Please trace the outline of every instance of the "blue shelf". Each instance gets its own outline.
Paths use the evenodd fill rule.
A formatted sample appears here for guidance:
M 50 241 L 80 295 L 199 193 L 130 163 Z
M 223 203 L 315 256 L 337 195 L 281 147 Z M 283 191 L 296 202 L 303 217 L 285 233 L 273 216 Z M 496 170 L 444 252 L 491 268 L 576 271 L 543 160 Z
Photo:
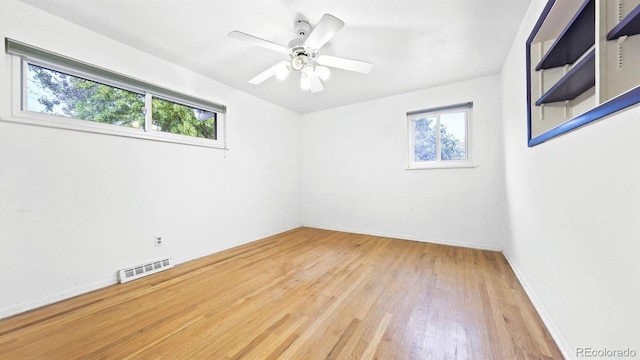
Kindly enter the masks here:
M 534 138 L 529 137 L 528 146 L 531 147 L 540 144 L 553 138 L 561 135 L 580 127 L 599 120 L 618 111 L 635 105 L 640 102 L 640 85 L 627 92 L 588 111 L 587 112 L 557 126 Z
M 573 63 L 583 55 L 589 48 L 595 44 L 595 0 L 586 0 L 574 16 L 567 25 L 536 67 L 536 71 L 562 66 Z
M 640 4 L 635 9 L 630 12 L 622 21 L 609 32 L 607 36 L 607 40 L 614 40 L 622 36 L 628 36 L 640 34 Z
M 534 103 L 539 106 L 539 105 L 561 101 L 572 100 L 595 85 L 595 49 L 592 49 L 589 53 L 566 74 L 548 91 Z

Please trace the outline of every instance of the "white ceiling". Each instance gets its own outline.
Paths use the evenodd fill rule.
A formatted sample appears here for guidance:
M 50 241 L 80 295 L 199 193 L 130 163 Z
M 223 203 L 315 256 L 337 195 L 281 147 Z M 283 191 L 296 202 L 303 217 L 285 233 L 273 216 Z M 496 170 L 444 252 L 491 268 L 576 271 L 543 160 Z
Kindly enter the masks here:
M 27 3 L 87 28 L 298 113 L 305 113 L 426 88 L 442 84 L 498 73 L 531 0 L 179 0 L 21 0 Z M 325 13 L 330 13 L 347 23 L 318 53 L 372 62 L 374 66 L 370 74 L 365 75 L 332 68 L 330 80 L 324 82 L 325 91 L 314 94 L 299 89 L 299 74 L 292 73 L 284 82 L 273 78 L 259 85 L 250 85 L 248 80 L 277 62 L 288 59 L 285 55 L 226 37 L 231 30 L 239 30 L 284 45 L 294 38 L 293 22 L 300 17 L 307 19 L 313 27 Z

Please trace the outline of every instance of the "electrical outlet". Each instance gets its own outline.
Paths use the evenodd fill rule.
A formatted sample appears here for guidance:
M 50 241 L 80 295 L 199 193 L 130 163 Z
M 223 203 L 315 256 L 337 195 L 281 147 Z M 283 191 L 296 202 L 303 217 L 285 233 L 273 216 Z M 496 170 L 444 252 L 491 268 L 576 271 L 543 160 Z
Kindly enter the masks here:
M 162 237 L 160 236 L 156 236 L 154 240 L 154 243 L 156 247 L 161 246 L 163 245 L 163 241 L 164 242 Z

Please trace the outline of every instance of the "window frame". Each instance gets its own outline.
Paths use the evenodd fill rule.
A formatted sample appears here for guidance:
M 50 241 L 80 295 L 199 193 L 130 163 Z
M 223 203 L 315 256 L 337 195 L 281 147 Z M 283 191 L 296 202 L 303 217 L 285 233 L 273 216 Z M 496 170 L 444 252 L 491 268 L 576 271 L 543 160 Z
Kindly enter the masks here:
M 407 140 L 407 170 L 440 169 L 472 168 L 476 167 L 472 160 L 472 116 L 473 102 L 463 103 L 406 112 Z M 441 160 L 440 125 L 440 117 L 446 114 L 464 112 L 466 129 L 465 135 L 466 155 L 466 159 L 462 160 Z M 416 161 L 415 158 L 414 128 L 413 124 L 415 120 L 428 117 L 436 117 L 436 160 L 424 161 Z
M 5 121 L 40 126 L 110 135 L 214 148 L 226 149 L 226 106 L 214 103 L 170 90 L 136 79 L 87 64 L 17 42 L 6 38 L 6 52 L 11 55 L 12 81 L 12 119 L 1 119 Z M 32 111 L 27 110 L 27 73 L 29 63 L 44 68 L 140 94 L 144 96 L 145 106 L 144 126 L 137 128 L 122 126 L 63 116 Z M 152 129 L 152 118 L 151 99 L 154 97 L 163 99 L 183 105 L 216 113 L 216 140 L 155 130 Z M 28 52 L 33 51 L 35 56 Z

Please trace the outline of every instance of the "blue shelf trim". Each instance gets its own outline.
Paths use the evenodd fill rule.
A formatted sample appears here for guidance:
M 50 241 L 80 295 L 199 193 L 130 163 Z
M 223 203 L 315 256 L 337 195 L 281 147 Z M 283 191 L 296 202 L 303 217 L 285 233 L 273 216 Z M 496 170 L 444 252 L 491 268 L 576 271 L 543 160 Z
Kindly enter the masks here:
M 577 64 L 566 74 L 550 89 L 537 100 L 535 104 L 539 105 L 561 101 L 572 100 L 595 85 L 595 48 Z
M 612 99 L 589 111 L 555 127 L 540 135 L 529 140 L 528 145 L 530 147 L 534 146 L 553 138 L 595 121 L 601 119 L 618 111 L 634 105 L 640 103 L 640 86 L 622 94 L 616 98 Z
M 628 36 L 640 34 L 640 5 L 638 5 L 622 21 L 609 32 L 607 36 L 607 40 L 614 40 L 622 36 Z
M 586 51 L 595 44 L 595 0 L 585 0 L 585 1 L 564 29 L 536 67 L 536 71 L 547 69 L 574 63 Z

